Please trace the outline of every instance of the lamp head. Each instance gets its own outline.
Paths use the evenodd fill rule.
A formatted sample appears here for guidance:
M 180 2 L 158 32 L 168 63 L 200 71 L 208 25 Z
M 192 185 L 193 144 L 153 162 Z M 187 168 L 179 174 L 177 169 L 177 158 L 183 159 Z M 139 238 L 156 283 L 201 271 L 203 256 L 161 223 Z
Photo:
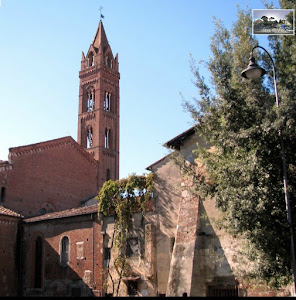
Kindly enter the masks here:
M 251 55 L 247 69 L 246 69 L 240 74 L 245 78 L 253 80 L 257 79 L 265 74 L 266 72 L 263 68 L 259 67 L 255 61 L 255 58 Z

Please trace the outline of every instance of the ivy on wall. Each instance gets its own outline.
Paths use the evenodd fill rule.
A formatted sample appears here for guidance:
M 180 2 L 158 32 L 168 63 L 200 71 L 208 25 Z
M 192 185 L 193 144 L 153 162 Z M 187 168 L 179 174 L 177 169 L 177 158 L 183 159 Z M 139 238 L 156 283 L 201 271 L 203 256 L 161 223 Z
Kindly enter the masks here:
M 151 174 L 141 176 L 132 174 L 127 178 L 115 181 L 109 180 L 104 183 L 96 198 L 98 201 L 98 209 L 99 215 L 108 216 L 114 216 L 115 222 L 114 227 L 114 231 L 112 239 L 112 247 L 115 246 L 118 250 L 118 255 L 114 261 L 114 265 L 119 276 L 119 281 L 116 294 L 118 294 L 119 287 L 122 276 L 128 276 L 127 272 L 129 267 L 126 261 L 126 254 L 127 240 L 129 236 L 129 230 L 131 226 L 132 213 L 141 211 L 143 215 L 145 215 L 147 203 L 152 197 L 154 182 L 154 173 L 149 173 Z M 109 275 L 113 284 L 113 295 L 114 293 L 114 282 L 110 272 Z

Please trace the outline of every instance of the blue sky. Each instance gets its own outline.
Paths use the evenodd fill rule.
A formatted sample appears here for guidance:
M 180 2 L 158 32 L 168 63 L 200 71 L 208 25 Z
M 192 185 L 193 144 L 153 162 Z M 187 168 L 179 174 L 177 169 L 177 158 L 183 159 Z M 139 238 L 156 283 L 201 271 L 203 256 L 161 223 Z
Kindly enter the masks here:
M 263 10 L 259 9 L 261 10 L 255 10 L 251 13 L 253 13 L 253 18 L 254 20 L 261 19 L 262 16 L 267 16 L 268 18 L 273 17 L 275 18 L 273 19 L 278 21 L 282 19 L 285 20 L 286 20 L 287 13 L 288 14 L 294 10 L 290 9 L 269 9 Z
M 188 99 L 198 94 L 192 83 L 189 60 L 190 52 L 196 60 L 207 60 L 211 54 L 210 49 L 210 38 L 214 32 L 213 17 L 220 18 L 229 29 L 236 18 L 236 3 L 245 8 L 247 2 L 251 9 L 265 9 L 260 0 L 140 0 L 1 0 L 0 17 L 0 159 L 8 160 L 8 148 L 45 141 L 70 135 L 77 141 L 79 71 L 82 51 L 86 52 L 94 37 L 100 18 L 99 7 L 103 6 L 103 24 L 114 55 L 119 53 L 120 81 L 120 178 L 126 177 L 130 174 L 135 173 L 140 175 L 146 172 L 147 167 L 169 153 L 162 145 L 166 142 L 189 128 L 193 125 L 190 115 L 183 110 L 180 92 Z

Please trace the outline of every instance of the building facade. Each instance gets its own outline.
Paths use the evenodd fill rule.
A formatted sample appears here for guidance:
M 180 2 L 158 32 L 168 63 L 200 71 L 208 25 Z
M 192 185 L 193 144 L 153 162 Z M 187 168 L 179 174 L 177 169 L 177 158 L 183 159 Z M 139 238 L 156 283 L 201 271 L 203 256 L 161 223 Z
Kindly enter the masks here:
M 0 161 L 0 231 L 3 238 L 0 244 L 0 265 L 2 273 L 0 279 L 0 296 L 103 296 L 102 278 L 103 246 L 102 221 L 98 220 L 96 196 L 104 181 L 111 179 L 116 180 L 119 176 L 119 74 L 118 55 L 113 56 L 102 22 L 100 21 L 94 38 L 86 55 L 82 54 L 79 91 L 78 130 L 77 142 L 69 136 L 25 146 L 10 148 L 8 161 Z

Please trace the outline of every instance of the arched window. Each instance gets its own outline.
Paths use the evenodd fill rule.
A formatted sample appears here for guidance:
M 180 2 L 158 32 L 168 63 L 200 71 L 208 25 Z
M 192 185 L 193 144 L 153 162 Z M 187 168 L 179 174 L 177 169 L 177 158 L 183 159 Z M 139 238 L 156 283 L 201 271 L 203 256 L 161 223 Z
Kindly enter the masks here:
M 88 58 L 88 67 L 94 66 L 94 57 L 93 52 L 90 52 Z
M 64 236 L 61 241 L 60 250 L 60 260 L 61 264 L 67 264 L 69 261 L 69 238 L 66 236 Z
M 108 56 L 106 56 L 106 66 L 110 68 L 112 68 L 113 67 L 113 63 L 111 58 Z
M 106 91 L 104 102 L 104 110 L 107 111 L 111 111 L 111 93 L 107 92 Z
M 87 148 L 92 148 L 93 146 L 93 134 L 92 129 L 91 127 L 87 129 Z
M 90 92 L 88 92 L 87 95 L 87 111 L 90 112 L 88 111 L 93 111 L 94 109 L 94 95 L 92 91 Z
M 36 239 L 35 248 L 35 273 L 34 284 L 34 288 L 41 288 L 42 280 L 42 239 L 43 238 L 39 237 Z
M 106 128 L 105 131 L 105 148 L 108 149 L 109 149 L 111 145 L 110 140 L 111 142 L 111 130 Z

